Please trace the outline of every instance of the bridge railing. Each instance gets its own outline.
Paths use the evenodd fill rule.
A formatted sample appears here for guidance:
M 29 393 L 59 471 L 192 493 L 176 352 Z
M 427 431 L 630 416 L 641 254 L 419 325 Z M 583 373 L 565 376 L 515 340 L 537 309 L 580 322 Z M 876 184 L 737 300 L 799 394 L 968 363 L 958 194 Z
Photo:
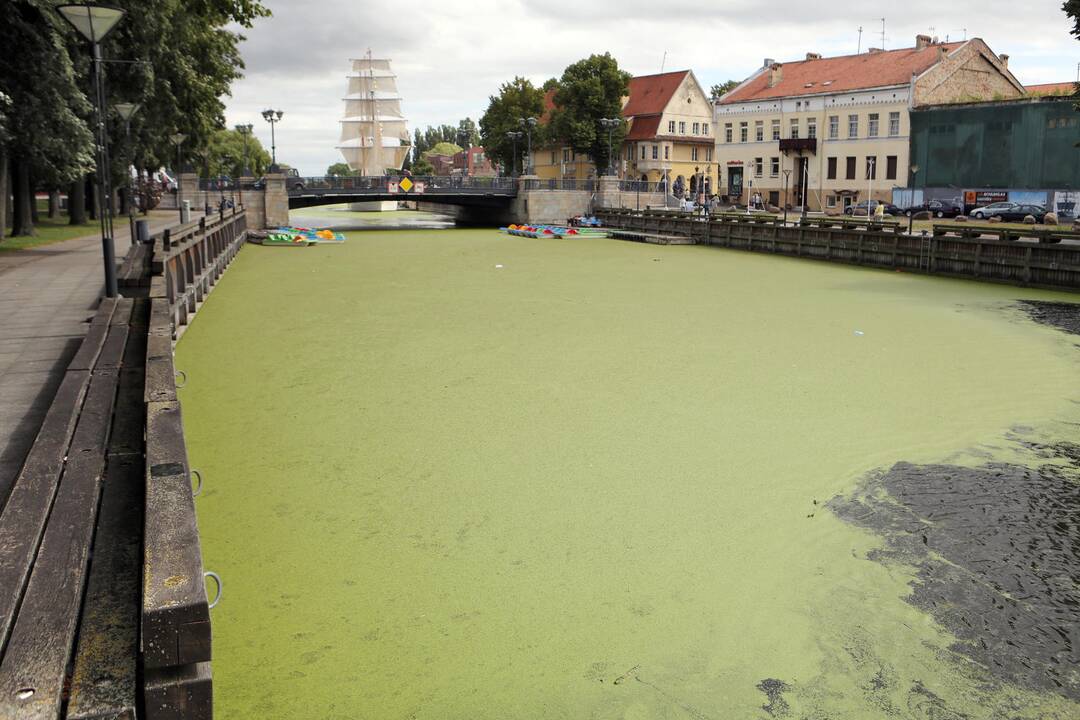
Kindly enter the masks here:
M 619 185 L 620 191 L 627 192 L 658 193 L 662 193 L 667 191 L 667 184 L 663 182 L 635 181 L 634 180 L 620 180 Z
M 524 181 L 526 190 L 577 190 L 593 192 L 596 190 L 596 180 L 593 178 L 580 179 L 576 178 L 554 178 L 550 179 L 532 179 Z
M 287 183 L 290 193 L 295 194 L 331 193 L 352 194 L 368 192 L 374 194 L 387 192 L 390 186 L 402 182 L 406 176 L 402 175 L 350 177 L 332 176 L 292 178 Z M 414 185 L 422 184 L 426 191 L 448 191 L 458 193 L 485 193 L 514 194 L 516 190 L 516 179 L 506 177 L 416 176 L 407 176 Z

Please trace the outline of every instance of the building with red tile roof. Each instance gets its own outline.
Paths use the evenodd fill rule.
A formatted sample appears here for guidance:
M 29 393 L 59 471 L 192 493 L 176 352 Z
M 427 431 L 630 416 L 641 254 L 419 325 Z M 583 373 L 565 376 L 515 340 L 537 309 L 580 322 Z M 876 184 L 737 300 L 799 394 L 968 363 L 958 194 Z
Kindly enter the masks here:
M 1077 94 L 1077 83 L 1071 81 L 1065 82 L 1027 85 L 1025 88 L 1028 95 L 1072 95 Z
M 757 193 L 767 203 L 779 206 L 785 203 L 833 212 L 866 198 L 891 199 L 892 187 L 906 187 L 912 177 L 908 163 L 909 111 L 913 108 L 967 100 L 1020 97 L 1026 90 L 1008 70 L 1008 55 L 998 56 L 980 39 L 948 43 L 919 34 L 913 47 L 890 50 L 871 49 L 863 54 L 826 58 L 811 52 L 799 61 L 779 63 L 768 59 L 760 69 L 715 102 L 716 154 L 721 173 L 721 193 L 731 202 L 746 202 Z

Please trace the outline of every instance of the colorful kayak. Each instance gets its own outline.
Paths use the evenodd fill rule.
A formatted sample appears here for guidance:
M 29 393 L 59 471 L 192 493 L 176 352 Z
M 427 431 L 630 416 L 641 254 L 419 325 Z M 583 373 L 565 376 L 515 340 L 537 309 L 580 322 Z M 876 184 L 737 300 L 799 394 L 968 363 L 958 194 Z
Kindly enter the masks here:
M 302 247 L 319 244 L 339 244 L 345 241 L 344 234 L 325 229 L 315 229 L 283 226 L 263 232 L 249 232 L 249 241 L 258 244 L 269 246 L 283 246 Z
M 525 237 L 536 238 L 562 238 L 585 237 L 601 238 L 608 237 L 608 230 L 596 228 L 582 228 L 551 225 L 511 225 L 499 229 L 508 234 Z

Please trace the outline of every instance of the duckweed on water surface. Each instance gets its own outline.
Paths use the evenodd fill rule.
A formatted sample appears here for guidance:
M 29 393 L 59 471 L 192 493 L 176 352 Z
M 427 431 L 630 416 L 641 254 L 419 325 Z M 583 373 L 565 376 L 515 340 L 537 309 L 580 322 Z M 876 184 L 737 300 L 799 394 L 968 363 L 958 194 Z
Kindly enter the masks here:
M 955 501 L 994 490 L 992 468 L 1007 467 L 1008 482 L 1076 493 L 1069 462 L 1032 449 L 1075 440 L 1080 410 L 1080 354 L 1076 337 L 1029 319 L 1017 300 L 1072 301 L 1067 295 L 689 246 L 661 247 L 609 240 L 528 240 L 485 230 L 351 232 L 345 245 L 296 249 L 245 247 L 179 344 L 176 363 L 191 378 L 182 395 L 192 465 L 207 479 L 198 503 L 206 566 L 224 577 L 226 597 L 213 613 L 216 713 L 223 718 L 693 718 L 1076 718 L 1076 605 L 1052 604 L 1042 613 L 1073 637 L 1037 654 L 1006 633 L 961 632 L 964 588 L 977 588 L 980 603 L 1018 602 L 990 619 L 1030 618 L 996 557 L 964 565 L 965 538 L 1002 519 L 942 520 L 932 494 L 910 495 L 901 474 L 933 490 L 949 475 Z M 1047 547 L 1055 573 L 1019 578 L 1058 600 L 1076 592 L 1056 571 L 1077 574 L 1076 553 Z M 1047 510 L 1063 528 L 1049 542 L 1077 542 L 1076 525 Z M 1043 538 L 1034 518 L 1023 531 Z M 994 665 L 1009 653 L 1007 673 Z

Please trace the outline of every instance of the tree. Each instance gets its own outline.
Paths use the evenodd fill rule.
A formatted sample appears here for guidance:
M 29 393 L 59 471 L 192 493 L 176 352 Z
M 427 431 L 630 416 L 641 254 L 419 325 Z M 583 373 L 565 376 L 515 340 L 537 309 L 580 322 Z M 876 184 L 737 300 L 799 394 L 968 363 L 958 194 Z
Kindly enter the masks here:
M 720 97 L 729 92 L 739 85 L 741 81 L 733 80 L 729 80 L 721 84 L 715 84 L 711 87 L 710 94 L 710 98 L 713 102 L 718 101 Z
M 1080 0 L 1065 0 L 1062 7 L 1068 17 L 1072 19 L 1073 23 L 1070 33 L 1080 41 Z M 1077 82 L 1075 86 L 1076 91 L 1080 94 L 1080 82 Z M 1080 101 L 1074 105 L 1075 109 L 1080 110 Z M 1080 148 L 1080 142 L 1076 144 Z
M 467 117 L 458 123 L 458 129 L 454 139 L 460 144 L 463 138 L 466 142 L 467 146 L 472 147 L 480 144 L 480 136 L 475 122 L 471 118 Z
M 551 114 L 550 127 L 551 139 L 557 139 L 570 144 L 574 152 L 588 154 L 598 171 L 610 164 L 608 134 L 599 123 L 602 118 L 622 118 L 622 98 L 628 94 L 630 74 L 619 69 L 617 62 L 609 53 L 591 56 L 567 67 L 560 80 L 553 99 L 556 107 Z M 626 133 L 626 126 L 623 122 L 612 133 L 611 148 L 621 147 Z
M 203 158 L 204 164 L 203 171 L 207 177 L 215 177 L 223 175 L 231 177 L 241 177 L 245 155 L 247 159 L 247 165 L 255 177 L 263 175 L 268 169 L 271 162 L 271 155 L 261 144 L 258 138 L 253 135 L 245 135 L 235 130 L 221 128 L 214 131 L 209 140 Z
M 327 168 L 326 175 L 329 177 L 351 177 L 357 175 L 356 171 L 351 170 L 347 164 L 343 162 L 338 162 L 333 164 L 332 164 Z
M 412 163 L 411 171 L 414 176 L 428 176 L 434 174 L 434 168 L 427 158 L 421 157 Z
M 462 147 L 452 142 L 440 141 L 427 151 L 423 153 L 423 157 L 426 158 L 431 155 L 439 155 L 452 156 L 462 152 Z
M 522 77 L 515 77 L 512 81 L 502 84 L 497 95 L 490 96 L 488 108 L 480 120 L 480 140 L 487 156 L 495 160 L 505 168 L 512 169 L 518 162 L 514 155 L 514 142 L 506 136 L 508 132 L 520 130 L 520 118 L 540 117 L 544 109 L 544 91 L 536 87 L 528 80 Z M 517 143 L 518 159 L 524 151 L 525 143 L 521 141 Z

